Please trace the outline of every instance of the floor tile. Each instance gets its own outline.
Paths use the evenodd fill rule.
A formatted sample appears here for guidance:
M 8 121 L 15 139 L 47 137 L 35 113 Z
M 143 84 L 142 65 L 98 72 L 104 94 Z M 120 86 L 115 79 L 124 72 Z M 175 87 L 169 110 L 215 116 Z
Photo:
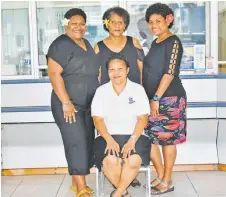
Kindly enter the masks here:
M 23 180 L 23 184 L 35 184 L 33 183 L 38 184 L 61 184 L 65 176 L 66 175 L 35 175 L 31 176 L 24 176 Z
M 6 195 L 4 196 L 10 195 L 14 194 L 13 193 L 17 188 L 19 184 L 18 185 L 14 184 L 2 184 L 1 186 L 1 190 L 2 194 Z
M 220 171 L 194 171 L 192 172 L 187 172 L 187 174 L 190 180 L 204 180 L 208 179 L 215 180 L 222 180 L 226 181 L 226 172 Z
M 36 184 L 35 182 L 32 184 L 24 184 L 22 183 L 16 190 L 11 197 L 54 197 L 56 196 L 58 191 L 60 187 L 60 184 L 45 184 L 47 183 L 41 184 Z

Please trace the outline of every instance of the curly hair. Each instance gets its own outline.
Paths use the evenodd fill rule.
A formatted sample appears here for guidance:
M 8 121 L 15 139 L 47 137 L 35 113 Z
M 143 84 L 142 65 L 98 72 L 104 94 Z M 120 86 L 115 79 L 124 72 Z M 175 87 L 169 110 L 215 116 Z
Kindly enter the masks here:
M 130 17 L 128 12 L 126 12 L 128 11 L 120 7 L 112 7 L 105 11 L 105 13 L 104 13 L 102 18 L 103 20 L 108 19 L 110 20 L 111 16 L 115 14 L 123 18 L 124 22 L 126 25 L 124 32 L 126 30 L 130 22 Z M 105 24 L 103 24 L 104 31 L 105 29 L 108 33 L 109 31 Z
M 174 15 L 173 11 L 168 5 L 160 3 L 155 3 L 157 4 L 154 4 L 148 7 L 145 14 L 145 18 L 148 23 L 149 21 L 149 19 L 151 15 L 155 14 L 163 16 L 165 19 L 166 17 L 166 16 L 170 14 Z M 172 21 L 169 25 L 168 27 L 169 29 L 172 28 L 174 21 Z
M 119 53 L 117 53 L 109 57 L 106 63 L 107 69 L 109 68 L 109 65 L 112 60 L 117 60 L 115 59 L 119 60 L 122 60 L 125 64 L 128 69 L 130 67 L 129 62 L 128 62 L 126 57 L 123 55 Z
M 69 19 L 73 16 L 78 15 L 83 17 L 86 23 L 86 21 L 87 17 L 85 13 L 82 9 L 77 8 L 73 8 L 69 10 L 65 13 L 64 18 Z

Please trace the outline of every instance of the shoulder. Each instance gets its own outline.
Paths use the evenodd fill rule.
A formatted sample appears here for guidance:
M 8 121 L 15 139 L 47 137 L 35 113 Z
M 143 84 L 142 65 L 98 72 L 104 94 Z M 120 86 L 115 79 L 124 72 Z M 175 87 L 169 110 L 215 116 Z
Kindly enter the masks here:
M 62 46 L 68 46 L 66 45 L 70 44 L 70 40 L 69 39 L 66 35 L 63 34 L 59 36 L 51 43 L 50 48 L 57 48 L 55 47 L 59 48 L 63 48 L 61 49 L 65 48 Z
M 96 91 L 96 94 L 107 94 L 107 91 L 110 85 L 111 85 L 110 82 L 107 83 L 98 87 Z
M 103 40 L 102 40 L 98 42 L 94 45 L 94 50 L 96 53 L 97 54 L 98 53 L 103 49 L 104 45 Z
M 99 48 L 98 44 L 99 42 L 94 45 L 94 50 L 97 55 L 99 52 Z
M 153 40 L 151 44 L 151 47 L 155 45 L 156 45 L 157 38 Z
M 139 40 L 133 37 L 132 38 L 133 45 L 137 48 L 140 48 L 141 50 L 142 47 L 139 41 L 137 41 Z
M 174 45 L 172 44 L 177 44 L 181 45 L 181 41 L 178 36 L 175 35 L 171 36 L 171 37 L 168 41 L 169 44 Z
M 134 91 L 134 95 L 135 94 L 143 92 L 144 90 L 143 86 L 140 85 L 140 84 L 130 81 L 129 82 L 130 89 L 133 93 Z M 139 94 L 137 95 L 140 96 Z
M 63 34 L 59 36 L 51 43 L 57 44 L 61 44 L 66 42 L 67 44 L 69 42 L 69 38 L 64 34 Z

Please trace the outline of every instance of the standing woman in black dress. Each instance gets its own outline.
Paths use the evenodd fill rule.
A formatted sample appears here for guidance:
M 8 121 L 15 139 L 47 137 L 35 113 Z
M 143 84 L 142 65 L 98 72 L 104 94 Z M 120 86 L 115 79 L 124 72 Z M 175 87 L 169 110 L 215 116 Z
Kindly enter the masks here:
M 152 145 L 151 152 L 151 160 L 157 172 L 157 178 L 152 181 L 152 195 L 156 195 L 169 192 L 174 190 L 174 187 L 171 181 L 172 171 L 176 158 L 177 152 L 176 145 L 186 141 L 186 93 L 179 78 L 180 66 L 183 50 L 180 39 L 168 30 L 173 26 L 174 18 L 173 11 L 165 4 L 158 3 L 152 5 L 146 10 L 146 14 L 145 16 L 146 20 L 149 24 L 150 31 L 157 37 L 152 44 L 150 50 L 144 60 L 143 75 L 143 85 L 149 98 L 150 102 L 151 113 L 147 127 L 145 129 L 145 133 L 150 137 Z M 164 165 L 163 167 L 159 146 L 161 144 L 164 161 Z
M 102 18 L 103 20 L 103 24 L 104 30 L 108 32 L 109 36 L 103 40 L 97 43 L 94 48 L 95 51 L 98 55 L 101 68 L 101 76 L 100 81 L 102 85 L 110 81 L 108 74 L 107 66 L 107 62 L 110 57 L 116 54 L 121 54 L 126 57 L 126 59 L 130 64 L 130 70 L 128 76 L 129 79 L 134 82 L 140 84 L 142 83 L 142 73 L 144 53 L 139 41 L 135 38 L 128 36 L 124 36 L 123 34 L 126 30 L 129 25 L 130 21 L 130 17 L 128 12 L 124 8 L 118 7 L 112 7 L 105 11 Z
M 72 183 L 71 190 L 75 192 L 78 197 L 90 197 L 90 193 L 94 192 L 90 188 L 86 186 L 85 175 L 90 174 L 90 167 L 92 167 L 93 157 L 92 149 L 94 136 L 94 127 L 91 116 L 91 103 L 96 90 L 99 85 L 98 79 L 99 67 L 98 59 L 90 43 L 85 39 L 83 37 L 86 31 L 86 14 L 80 9 L 74 8 L 66 12 L 64 22 L 66 34 L 61 35 L 53 41 L 49 48 L 47 56 L 48 64 L 48 72 L 53 89 L 51 99 L 51 106 L 54 119 L 60 130 L 62 136 L 69 172 L 72 177 Z

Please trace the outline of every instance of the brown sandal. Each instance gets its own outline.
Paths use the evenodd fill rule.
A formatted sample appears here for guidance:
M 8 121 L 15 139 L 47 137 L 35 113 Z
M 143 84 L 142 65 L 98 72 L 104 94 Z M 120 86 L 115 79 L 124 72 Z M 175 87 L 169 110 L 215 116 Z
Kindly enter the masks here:
M 156 187 L 158 186 L 152 187 L 151 195 L 159 195 L 174 191 L 174 186 L 170 185 L 172 184 L 167 184 L 161 181 L 159 184 L 160 184 L 166 188 L 166 190 L 165 191 L 161 191 L 161 190 Z M 153 191 L 154 189 L 154 193 Z

